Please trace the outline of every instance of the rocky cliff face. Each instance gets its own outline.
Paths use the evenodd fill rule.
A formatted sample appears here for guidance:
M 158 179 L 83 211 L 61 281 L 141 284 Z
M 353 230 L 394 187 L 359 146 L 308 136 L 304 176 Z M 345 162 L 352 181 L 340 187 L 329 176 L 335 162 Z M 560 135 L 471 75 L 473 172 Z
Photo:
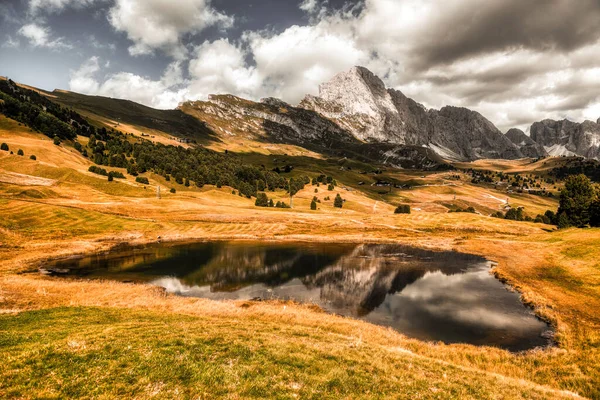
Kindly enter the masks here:
M 401 168 L 414 168 L 432 170 L 448 167 L 438 155 L 428 148 L 420 146 L 408 146 L 379 141 L 362 141 L 334 120 L 328 118 L 310 109 L 292 106 L 278 99 L 266 98 L 257 103 L 230 95 L 210 95 L 208 101 L 186 102 L 179 107 L 182 111 L 206 122 L 211 129 L 223 138 L 232 137 L 240 138 L 262 143 L 281 143 L 297 145 L 307 149 L 338 157 L 346 157 L 370 163 L 379 163 Z
M 570 156 L 574 155 L 598 159 L 600 158 L 600 122 L 586 121 L 579 123 L 573 122 L 566 120 L 558 121 L 548 119 L 534 123 L 530 129 L 530 135 L 532 140 L 544 147 L 548 154 L 552 156 L 560 156 L 565 155 Z
M 545 150 L 543 146 L 537 143 L 523 132 L 521 129 L 512 128 L 505 134 L 507 138 L 519 148 L 525 157 L 534 158 L 542 157 L 548 155 L 547 151 Z
M 406 145 L 427 146 L 446 159 L 471 160 L 479 158 L 519 158 L 524 156 L 519 149 L 509 140 L 488 120 L 478 113 L 465 108 L 445 107 L 440 110 L 426 110 L 424 106 L 407 97 L 399 91 L 386 88 L 383 82 L 368 70 L 361 67 L 354 67 L 348 72 L 338 74 L 331 81 L 320 86 L 318 97 L 309 95 L 300 103 L 299 107 L 312 110 L 332 120 L 362 141 L 378 141 Z

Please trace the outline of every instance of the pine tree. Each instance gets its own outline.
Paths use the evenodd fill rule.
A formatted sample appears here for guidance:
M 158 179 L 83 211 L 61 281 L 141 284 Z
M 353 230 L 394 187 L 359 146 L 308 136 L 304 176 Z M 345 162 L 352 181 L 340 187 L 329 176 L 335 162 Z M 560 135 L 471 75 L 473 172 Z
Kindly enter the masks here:
M 339 193 L 338 193 L 334 201 L 334 207 L 338 208 L 342 208 L 343 206 L 343 200 Z
M 6 143 L 2 143 L 0 146 L 0 150 L 7 151 L 9 151 L 9 147 Z
M 589 224 L 589 214 L 590 206 L 595 197 L 595 190 L 589 178 L 582 174 L 579 175 L 569 176 L 565 182 L 565 186 L 560 195 L 560 200 L 558 212 L 560 221 L 560 215 L 564 213 L 566 217 L 569 221 L 569 225 L 580 227 Z
M 316 210 L 317 208 L 317 204 L 315 200 L 313 199 L 310 205 L 311 210 Z
M 19 149 L 17 153 L 17 155 L 22 156 L 24 156 L 24 153 L 22 149 Z

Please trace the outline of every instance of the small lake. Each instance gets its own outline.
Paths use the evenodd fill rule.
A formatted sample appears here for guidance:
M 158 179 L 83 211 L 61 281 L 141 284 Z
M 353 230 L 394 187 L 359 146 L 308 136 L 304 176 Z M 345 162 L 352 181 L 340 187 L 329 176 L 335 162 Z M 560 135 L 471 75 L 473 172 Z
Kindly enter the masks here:
M 68 277 L 151 283 L 177 295 L 222 300 L 279 299 L 317 304 L 327 312 L 361 319 L 374 324 L 391 327 L 408 336 L 423 340 L 494 346 L 517 351 L 548 345 L 549 326 L 534 316 L 532 311 L 521 303 L 518 293 L 513 292 L 489 273 L 490 262 L 477 256 L 453 252 L 437 252 L 397 245 L 361 244 L 280 244 L 245 242 L 207 242 L 191 244 L 155 244 L 142 247 L 123 248 L 104 254 L 50 262 L 45 268 Z

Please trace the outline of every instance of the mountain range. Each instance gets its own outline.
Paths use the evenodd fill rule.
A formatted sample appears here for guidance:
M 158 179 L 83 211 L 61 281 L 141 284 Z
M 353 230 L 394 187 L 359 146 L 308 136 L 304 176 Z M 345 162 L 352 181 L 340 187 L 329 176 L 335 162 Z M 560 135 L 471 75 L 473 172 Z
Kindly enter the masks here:
M 536 158 L 550 156 L 578 156 L 595 159 L 600 159 L 600 120 L 578 123 L 567 120 L 557 121 L 547 119 L 532 124 L 529 136 L 519 129 L 510 129 L 505 135 L 490 121 L 478 112 L 462 107 L 446 106 L 439 110 L 429 109 L 395 89 L 387 88 L 382 80 L 366 68 L 358 66 L 336 75 L 328 82 L 320 84 L 318 96 L 308 95 L 296 106 L 275 98 L 265 98 L 257 102 L 226 94 L 210 95 L 207 101 L 190 101 L 181 103 L 176 110 L 156 110 L 130 101 L 85 95 L 59 90 L 51 92 L 38 91 L 55 101 L 89 115 L 96 115 L 101 122 L 118 125 L 122 123 L 147 131 L 158 131 L 195 141 L 201 144 L 222 142 L 224 150 L 234 140 L 252 143 L 254 148 L 281 144 L 297 146 L 317 153 L 406 168 L 435 169 L 445 165 L 445 161 L 471 161 L 484 158 L 503 159 Z
M 505 135 L 491 122 L 478 112 L 460 107 L 446 106 L 439 110 L 427 108 L 397 90 L 386 88 L 384 82 L 365 67 L 354 67 L 350 71 L 337 74 L 328 82 L 320 85 L 318 96 L 308 95 L 295 107 L 278 99 L 268 98 L 254 102 L 227 95 L 213 95 L 206 101 L 187 102 L 181 105 L 180 109 L 205 121 L 218 121 L 212 128 L 225 134 L 266 135 L 271 140 L 297 144 L 311 148 L 324 146 L 330 149 L 339 149 L 349 145 L 359 152 L 371 147 L 370 156 L 379 155 L 380 161 L 394 164 L 408 154 L 401 154 L 400 149 L 428 149 L 446 160 L 457 161 L 469 161 L 485 158 L 505 159 L 532 158 L 567 155 L 600 158 L 600 121 L 577 123 L 566 120 L 560 121 L 546 120 L 532 124 L 530 137 L 518 129 L 511 129 Z M 374 145 L 379 146 L 378 152 L 371 149 Z

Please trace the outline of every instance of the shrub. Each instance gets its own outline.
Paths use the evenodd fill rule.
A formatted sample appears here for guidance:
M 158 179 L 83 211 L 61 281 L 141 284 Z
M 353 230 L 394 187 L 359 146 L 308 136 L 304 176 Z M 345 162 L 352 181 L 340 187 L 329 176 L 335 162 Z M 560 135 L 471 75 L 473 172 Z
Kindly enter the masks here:
M 139 183 L 148 185 L 149 183 L 149 182 L 148 178 L 144 177 L 138 177 L 140 176 L 136 177 L 136 182 Z
M 272 208 L 273 206 L 274 208 L 274 204 L 273 199 L 271 199 L 269 200 L 269 204 L 268 206 Z
M 60 145 L 61 142 L 59 137 L 58 136 L 54 136 L 53 141 L 54 144 L 56 145 Z
M 552 222 L 550 218 L 546 215 L 538 214 L 534 220 L 534 222 L 538 223 L 542 223 L 550 225 Z
M 550 223 L 556 225 L 558 222 L 556 213 L 550 210 L 547 210 L 544 215 L 549 219 Z
M 88 171 L 99 175 L 108 176 L 108 172 L 104 169 L 96 166 L 90 166 L 88 169 Z
M 337 208 L 342 208 L 343 206 L 344 201 L 338 192 L 334 201 L 334 207 Z
M 495 218 L 504 219 L 505 217 L 504 213 L 500 212 L 502 211 L 498 211 L 494 213 L 491 216 Z
M 275 208 L 290 208 L 290 206 L 286 204 L 286 203 L 282 201 L 278 201 L 275 206 Z
M 333 191 L 335 188 L 336 187 L 332 184 L 330 184 L 329 183 L 328 188 L 329 191 Z
M 175 188 L 171 188 L 170 191 L 170 193 L 174 193 L 172 194 L 176 193 L 176 189 Z
M 317 204 L 315 200 L 313 199 L 310 205 L 311 210 L 317 210 Z
M 112 182 L 113 180 L 113 176 L 114 175 L 110 174 L 108 176 L 108 182 Z
M 7 151 L 9 151 L 9 147 L 6 143 L 2 143 L 0 146 L 0 150 Z
M 405 204 L 403 205 L 398 205 L 394 212 L 396 214 L 409 214 L 411 213 L 410 206 Z
M 121 179 L 125 179 L 125 177 L 121 172 L 115 171 L 110 171 L 108 174 L 109 177 L 117 178 Z
M 508 210 L 505 216 L 505 219 L 509 220 L 522 221 L 524 220 L 523 210 L 522 206 L 517 208 L 512 208 Z
M 19 149 L 17 153 L 17 155 L 22 156 L 24 156 L 24 153 L 22 149 Z
M 36 156 L 35 155 L 31 155 L 30 158 L 32 160 L 37 160 Z
M 257 196 L 255 203 L 255 206 L 262 207 L 268 207 L 269 204 L 269 200 L 266 194 L 264 193 L 258 193 Z

